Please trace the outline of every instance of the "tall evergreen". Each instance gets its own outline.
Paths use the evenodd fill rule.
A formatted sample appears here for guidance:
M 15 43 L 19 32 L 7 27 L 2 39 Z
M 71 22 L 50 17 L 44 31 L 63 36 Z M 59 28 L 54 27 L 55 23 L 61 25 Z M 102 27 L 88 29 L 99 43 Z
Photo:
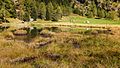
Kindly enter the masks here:
M 109 11 L 109 19 L 116 20 L 118 20 L 118 13 L 115 11 Z
M 38 15 L 40 18 L 41 19 L 45 19 L 46 17 L 46 6 L 44 2 L 41 2 L 38 9 Z
M 57 21 L 61 19 L 62 17 L 62 11 L 59 5 L 56 10 L 54 12 L 52 17 L 52 21 Z
M 53 12 L 54 12 L 54 8 L 51 2 L 50 1 L 47 5 L 46 18 L 46 20 L 52 20 Z
M 60 6 L 58 6 L 56 10 L 56 12 L 58 19 L 61 19 L 62 17 L 62 10 Z
M 28 12 L 25 12 L 23 18 L 23 20 L 29 22 L 30 20 L 30 16 Z
M 33 20 L 36 21 L 38 17 L 37 7 L 36 6 L 36 2 L 34 0 L 33 3 L 31 5 L 31 18 L 35 19 Z
M 97 11 L 98 17 L 103 18 L 105 17 L 105 13 L 104 9 L 98 8 L 98 13 Z

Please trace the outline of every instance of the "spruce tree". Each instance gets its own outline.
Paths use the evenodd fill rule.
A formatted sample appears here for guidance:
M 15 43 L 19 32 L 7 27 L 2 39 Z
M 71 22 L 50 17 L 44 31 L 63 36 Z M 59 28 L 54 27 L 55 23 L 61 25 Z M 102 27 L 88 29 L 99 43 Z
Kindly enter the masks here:
M 73 12 L 74 13 L 80 15 L 81 15 L 80 9 L 79 8 L 75 8 Z
M 70 7 L 66 6 L 62 6 L 62 8 L 63 16 L 67 16 L 71 14 L 72 10 Z
M 29 22 L 30 20 L 30 16 L 28 12 L 25 12 L 24 17 L 23 15 L 23 20 Z
M 52 18 L 54 10 L 53 11 L 54 8 L 51 2 L 50 1 L 47 5 L 46 18 L 46 20 L 52 20 Z
M 61 19 L 62 17 L 62 10 L 60 6 L 58 6 L 56 10 L 56 12 L 58 19 Z
M 98 17 L 103 18 L 105 17 L 105 10 L 100 8 L 99 7 L 97 13 Z
M 31 9 L 31 18 L 35 19 L 33 20 L 36 21 L 38 17 L 37 12 L 38 14 L 37 10 L 36 5 L 32 3 L 31 6 L 32 6 Z
M 39 15 L 40 19 L 45 19 L 46 17 L 46 6 L 44 2 L 41 2 L 39 6 L 38 17 Z
M 56 10 L 54 12 L 52 17 L 52 21 L 57 21 L 61 19 L 62 17 L 62 11 L 59 5 Z
M 92 8 L 93 12 L 93 16 L 97 16 L 97 7 L 94 1 L 93 2 L 93 7 Z
M 120 19 L 120 8 L 118 11 L 118 16 Z
M 114 20 L 118 20 L 118 13 L 115 11 L 109 11 L 109 15 L 108 18 Z

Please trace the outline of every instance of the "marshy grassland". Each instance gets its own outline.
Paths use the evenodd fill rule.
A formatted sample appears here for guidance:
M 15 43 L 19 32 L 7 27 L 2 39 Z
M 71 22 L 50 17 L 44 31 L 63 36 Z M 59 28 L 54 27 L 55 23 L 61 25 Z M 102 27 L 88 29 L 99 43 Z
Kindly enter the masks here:
M 0 68 L 120 68 L 120 0 L 0 0 Z
M 34 34 L 33 35 L 36 35 L 37 36 L 33 36 L 32 35 L 31 33 L 27 34 L 28 35 L 24 34 L 26 30 L 25 29 L 21 34 L 18 30 L 18 34 L 13 33 L 10 28 L 1 32 L 0 35 L 0 68 L 111 68 L 109 67 L 115 68 L 119 68 L 120 66 L 120 31 L 119 33 L 120 28 L 112 28 L 108 30 L 109 29 L 97 29 L 91 28 L 87 30 L 86 28 L 79 28 L 59 27 L 42 27 L 37 33 L 37 35 L 34 32 Z M 20 33 L 21 35 L 17 35 Z M 21 37 L 16 37 L 19 36 Z
M 84 21 L 89 20 L 91 23 L 93 19 L 80 18 L 79 20 L 77 16 L 75 18 L 73 15 L 73 17 L 78 20 L 74 21 L 77 23 L 71 22 L 73 23 L 67 23 L 71 21 L 68 20 L 72 17 L 68 17 L 69 19 L 67 19 L 67 17 L 61 20 L 60 22 L 54 22 L 39 20 L 35 22 L 27 24 L 33 27 L 32 29 L 27 28 L 23 28 L 23 27 L 18 29 L 18 28 L 14 26 L 18 24 L 20 25 L 22 24 L 17 23 L 8 23 L 8 25 L 13 25 L 9 27 L 5 29 L 6 28 L 1 28 L 0 31 L 0 68 L 119 68 L 120 66 L 120 28 L 117 21 L 112 21 L 104 20 L 104 24 L 106 22 L 111 25 L 112 26 L 115 22 L 118 26 L 111 27 L 99 27 L 95 26 L 94 28 L 84 25 L 84 27 L 78 27 L 82 24 L 84 24 Z M 99 20 L 97 20 L 92 23 L 87 24 L 87 25 L 98 24 L 102 24 L 100 23 L 95 23 L 101 21 L 102 22 L 103 20 L 101 19 Z M 78 22 L 81 21 L 82 23 Z M 107 22 L 111 22 L 112 23 L 109 23 Z M 79 26 L 76 25 L 79 24 Z M 52 24 L 51 26 L 49 25 Z M 58 25 L 61 24 L 63 25 Z

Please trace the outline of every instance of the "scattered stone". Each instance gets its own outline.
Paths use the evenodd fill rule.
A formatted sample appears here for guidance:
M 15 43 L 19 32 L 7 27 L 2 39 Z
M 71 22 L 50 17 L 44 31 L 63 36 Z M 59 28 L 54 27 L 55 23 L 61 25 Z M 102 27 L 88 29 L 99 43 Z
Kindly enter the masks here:
M 92 31 L 91 34 L 94 35 L 98 35 L 99 34 L 98 31 Z
M 91 22 L 87 20 L 88 21 L 86 21 L 83 23 L 89 24 Z

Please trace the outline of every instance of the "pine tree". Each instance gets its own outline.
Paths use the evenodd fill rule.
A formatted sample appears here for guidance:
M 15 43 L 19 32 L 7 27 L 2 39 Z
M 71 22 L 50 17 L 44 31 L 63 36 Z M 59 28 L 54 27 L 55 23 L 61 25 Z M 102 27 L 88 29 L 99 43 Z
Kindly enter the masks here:
M 56 12 L 58 19 L 61 19 L 62 17 L 62 10 L 60 6 L 58 6 L 56 10 Z
M 73 12 L 74 13 L 80 15 L 81 15 L 80 10 L 79 8 L 75 8 Z
M 37 12 L 38 14 L 37 9 L 35 3 L 32 3 L 31 6 L 31 18 L 35 19 L 33 20 L 36 21 L 38 17 Z
M 118 11 L 118 16 L 120 19 L 120 8 Z
M 44 2 L 41 2 L 39 6 L 38 16 L 42 19 L 45 19 L 46 17 L 46 7 Z
M 105 13 L 104 9 L 98 8 L 98 9 L 97 13 L 98 17 L 103 18 L 105 17 Z
M 30 16 L 28 12 L 25 12 L 24 17 L 23 15 L 23 20 L 29 22 L 30 20 Z
M 52 19 L 52 21 L 57 21 L 61 19 L 62 17 L 62 11 L 60 7 L 59 5 L 53 14 Z
M 51 2 L 50 1 L 47 5 L 46 18 L 46 20 L 52 20 L 52 18 L 54 10 L 53 11 L 54 8 Z
M 110 11 L 108 12 L 109 14 L 108 18 L 114 20 L 118 20 L 118 13 L 115 11 Z
M 67 16 L 71 14 L 72 10 L 70 7 L 66 6 L 62 6 L 62 10 L 63 14 L 61 15 L 66 16 Z
M 97 16 L 97 8 L 95 2 L 93 0 L 93 7 L 92 8 L 93 12 L 93 16 Z

